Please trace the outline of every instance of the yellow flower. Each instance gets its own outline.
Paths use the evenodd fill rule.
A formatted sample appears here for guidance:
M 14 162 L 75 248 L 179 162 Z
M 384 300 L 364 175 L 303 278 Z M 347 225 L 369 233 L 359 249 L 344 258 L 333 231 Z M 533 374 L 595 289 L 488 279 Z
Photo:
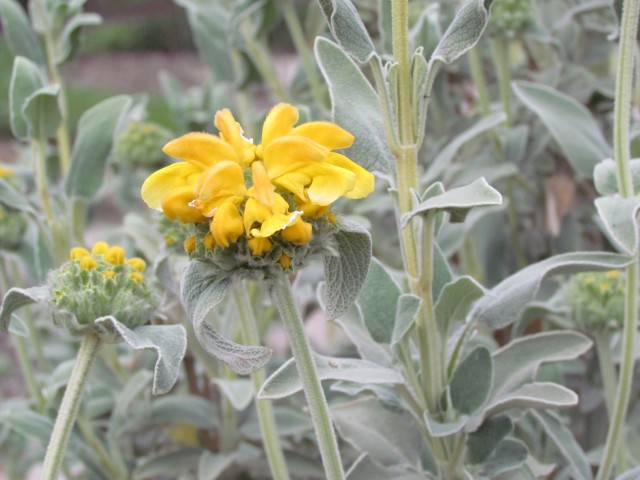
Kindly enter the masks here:
M 195 249 L 196 245 L 196 238 L 195 236 L 191 236 L 185 239 L 183 244 L 185 251 L 187 254 L 191 254 Z
M 104 257 L 105 261 L 106 261 L 114 265 L 120 265 L 124 263 L 125 259 L 125 253 L 124 249 L 120 246 L 113 246 L 105 253 Z
M 97 261 L 91 256 L 86 256 L 81 259 L 80 263 L 80 267 L 85 270 L 91 270 L 97 267 Z
M 143 275 L 139 272 L 132 272 L 131 275 L 131 279 L 137 283 L 140 284 L 143 282 Z
M 14 170 L 10 168 L 0 166 L 0 178 L 10 176 L 14 174 Z
M 111 279 L 115 277 L 116 276 L 116 272 L 112 270 L 105 270 L 103 273 L 103 274 L 107 279 Z
M 80 247 L 75 247 L 70 250 L 70 259 L 73 260 L 77 260 L 92 255 L 89 251 L 84 248 Z
M 261 256 L 270 250 L 273 244 L 268 238 L 256 237 L 248 240 L 247 244 L 253 256 Z
M 310 241 L 312 236 L 312 225 L 298 218 L 293 222 L 293 223 L 284 229 L 281 235 L 283 239 L 290 242 L 294 244 L 301 245 L 306 243 Z
M 214 250 L 216 243 L 212 233 L 210 232 L 205 235 L 205 236 L 203 240 L 204 245 L 206 249 L 210 250 Z
M 615 270 L 611 270 L 607 272 L 606 273 L 607 278 L 614 280 L 618 278 L 619 278 L 619 271 Z
M 210 225 L 210 230 L 216 243 L 224 248 L 229 247 L 230 243 L 235 243 L 240 236 L 244 234 L 244 229 L 242 216 L 238 210 L 237 206 L 231 201 L 226 201 L 217 210 L 213 219 Z
M 281 103 L 273 107 L 264 122 L 262 134 L 262 144 L 256 148 L 256 154 L 263 162 L 269 177 L 276 185 L 298 196 L 302 201 L 322 206 L 329 205 L 342 196 L 350 198 L 363 198 L 373 191 L 374 179 L 372 174 L 346 157 L 331 150 L 346 148 L 352 144 L 354 139 L 351 134 L 337 125 L 330 122 L 310 122 L 294 127 L 299 117 L 297 108 L 291 105 Z
M 291 264 L 291 259 L 288 255 L 284 254 L 283 253 L 280 257 L 279 262 L 283 269 L 287 269 L 290 268 Z
M 106 242 L 102 241 L 97 241 L 93 246 L 91 252 L 91 254 L 96 255 L 102 255 L 106 254 L 110 247 Z
M 127 265 L 129 265 L 132 269 L 143 273 L 146 267 L 146 263 L 143 259 L 136 257 L 134 257 L 127 260 L 126 261 Z

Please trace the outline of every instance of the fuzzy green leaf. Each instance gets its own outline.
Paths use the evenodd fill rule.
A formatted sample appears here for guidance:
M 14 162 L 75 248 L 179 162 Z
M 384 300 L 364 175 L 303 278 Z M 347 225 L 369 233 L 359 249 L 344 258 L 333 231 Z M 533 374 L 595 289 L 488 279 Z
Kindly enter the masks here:
M 355 301 L 366 279 L 371 259 L 372 246 L 370 233 L 359 224 L 346 218 L 340 218 L 337 224 L 338 230 L 335 235 L 336 248 L 338 255 L 334 256 L 327 255 L 324 259 L 324 271 L 326 285 L 324 303 L 328 319 L 333 320 L 339 317 L 347 311 Z
M 393 159 L 386 142 L 384 129 L 379 104 L 378 96 L 358 67 L 339 46 L 324 38 L 317 38 L 315 45 L 315 54 L 319 65 L 329 88 L 332 104 L 333 119 L 344 128 L 354 135 L 355 139 L 354 143 L 348 150 L 346 155 L 367 170 L 387 174 L 391 172 Z
M 393 330 L 390 343 L 392 347 L 400 342 L 410 333 L 412 328 L 415 324 L 415 319 L 422 302 L 420 298 L 411 294 L 402 294 L 398 299 Z
M 608 235 L 612 242 L 624 253 L 635 256 L 638 250 L 638 225 L 637 218 L 640 207 L 640 196 L 628 198 L 624 198 L 617 195 L 612 196 L 600 197 L 595 200 L 595 205 Z
M 493 373 L 492 358 L 489 350 L 482 346 L 474 349 L 458 366 L 455 370 L 449 383 L 449 387 L 452 406 L 460 413 L 470 415 L 474 413 L 485 404 L 491 391 L 492 385 Z
M 528 454 L 528 450 L 525 444 L 519 440 L 512 438 L 506 438 L 500 442 L 484 464 L 482 471 L 483 474 L 490 478 L 498 478 L 499 475 L 519 468 L 525 461 Z
M 555 413 L 546 411 L 532 411 L 531 415 L 538 420 L 546 432 L 548 436 L 553 442 L 564 457 L 572 466 L 581 479 L 589 480 L 593 478 L 588 460 L 584 452 L 569 429 Z
M 197 465 L 201 455 L 202 449 L 193 447 L 186 447 L 182 446 L 170 451 L 161 451 L 148 456 L 141 460 L 136 466 L 131 474 L 132 480 L 145 480 L 151 478 L 165 477 L 172 478 L 182 478 L 186 473 L 191 471 Z
M 558 384 L 549 382 L 535 382 L 524 385 L 517 389 L 507 393 L 494 400 L 487 408 L 483 414 L 488 417 L 513 409 L 534 409 L 557 408 L 564 408 L 574 406 L 578 403 L 578 396 L 571 390 Z
M 0 203 L 6 206 L 14 209 L 28 212 L 35 215 L 35 211 L 29 204 L 26 197 L 19 193 L 13 186 L 0 177 Z
M 18 56 L 26 57 L 39 64 L 44 64 L 44 55 L 42 47 L 38 38 L 30 27 L 28 18 L 21 6 L 20 3 L 14 0 L 0 0 L 0 20 L 2 23 L 4 38 L 13 55 Z
M 484 295 L 485 289 L 476 281 L 472 277 L 466 276 L 462 276 L 445 286 L 439 296 L 435 308 L 436 320 L 440 331 L 444 338 L 448 338 L 450 332 L 456 324 L 464 322 L 464 321 L 475 302 Z
M 497 399 L 524 384 L 532 381 L 541 363 L 571 360 L 581 355 L 590 349 L 592 345 L 591 340 L 583 334 L 567 331 L 551 331 L 519 338 L 493 353 L 494 379 L 492 398 Z
M 224 453 L 212 453 L 206 449 L 198 461 L 198 480 L 215 480 L 221 477 L 219 476 L 236 461 L 238 456 L 238 452 Z
M 130 96 L 120 95 L 105 100 L 86 111 L 80 118 L 78 124 L 78 129 L 72 152 L 72 162 L 65 186 L 66 195 L 89 199 L 93 198 L 103 183 L 108 157 L 111 151 L 114 138 L 114 132 L 119 121 L 132 104 Z
M 436 477 L 427 476 L 425 472 L 415 472 L 407 471 L 407 465 L 400 465 L 385 467 L 377 463 L 371 459 L 369 454 L 363 454 L 355 460 L 347 472 L 346 475 L 347 480 L 363 480 L 382 479 L 405 480 L 428 480 Z
M 44 82 L 39 67 L 29 59 L 18 56 L 14 59 L 9 88 L 9 108 L 10 124 L 12 132 L 17 138 L 25 140 L 29 138 L 29 126 L 23 114 L 23 108 L 27 99 L 35 92 L 44 86 Z
M 475 432 L 469 434 L 467 442 L 467 446 L 469 450 L 468 455 L 469 463 L 476 464 L 482 463 L 487 458 L 502 439 L 511 432 L 513 428 L 513 424 L 509 417 L 505 416 L 497 416 L 486 420 Z
M 495 330 L 519 321 L 527 306 L 535 297 L 543 280 L 551 276 L 562 274 L 572 274 L 587 271 L 601 271 L 624 268 L 632 260 L 626 256 L 612 253 L 590 252 L 573 252 L 555 256 L 537 263 L 530 265 L 504 280 L 490 290 L 484 297 L 477 301 L 470 314 L 470 318 L 474 321 L 486 324 Z
M 597 164 L 594 170 L 594 182 L 597 192 L 604 196 L 616 194 L 619 192 L 617 182 L 617 169 L 616 162 L 611 159 L 606 159 Z M 635 193 L 640 193 L 640 159 L 632 159 L 630 162 L 630 167 L 633 184 L 633 189 Z
M 251 381 L 247 379 L 235 379 L 233 380 L 217 379 L 213 381 L 220 389 L 224 396 L 228 399 L 235 410 L 242 411 L 246 409 L 254 398 L 254 390 Z
M 38 89 L 31 94 L 24 102 L 21 111 L 23 117 L 27 125 L 30 137 L 47 139 L 53 137 L 62 119 L 58 101 L 58 96 L 60 89 L 59 85 L 49 85 Z
M 202 429 L 209 428 L 214 428 L 216 425 L 216 412 L 213 404 L 200 396 L 181 394 L 160 397 L 152 403 L 149 412 L 150 416 L 154 423 L 171 424 L 181 424 L 185 423 Z
M 385 467 L 396 465 L 418 465 L 422 448 L 421 435 L 415 424 L 415 420 L 409 415 L 405 413 L 396 413 L 382 407 L 375 398 L 364 398 L 364 399 L 330 407 L 331 413 L 337 429 L 343 439 L 349 443 L 358 451 L 369 454 L 372 460 Z
M 428 410 L 425 410 L 424 415 L 425 424 L 431 436 L 436 437 L 446 437 L 462 431 L 468 422 L 470 417 L 464 414 L 459 416 L 457 419 L 449 421 L 443 422 L 434 419 Z
M 351 1 L 347 0 L 318 0 L 320 5 L 329 25 L 331 32 L 338 43 L 344 50 L 361 63 L 366 64 L 375 53 L 375 49 L 372 41 L 356 9 Z
M 154 395 L 165 394 L 171 389 L 177 380 L 187 344 L 186 329 L 181 325 L 153 325 L 139 326 L 132 330 L 127 327 L 112 316 L 105 316 L 95 320 L 96 325 L 109 332 L 117 332 L 125 342 L 135 350 L 146 349 L 154 350 L 157 356 L 155 367 L 152 391 Z
M 463 221 L 468 211 L 473 207 L 500 205 L 502 202 L 502 198 L 501 194 L 487 183 L 483 176 L 481 178 L 468 185 L 461 187 L 453 188 L 441 194 L 427 198 L 411 211 L 403 216 L 402 222 L 405 227 L 413 216 L 429 211 L 448 211 L 451 215 L 451 221 Z
M 314 359 L 320 380 L 340 380 L 363 384 L 404 384 L 403 376 L 397 371 L 365 360 L 346 358 L 325 357 L 314 353 Z M 303 387 L 294 358 L 286 362 L 267 379 L 258 394 L 258 399 L 277 399 L 286 397 L 301 391 Z
M 567 95 L 545 85 L 534 84 L 530 82 L 519 81 L 511 83 L 513 90 L 521 101 L 536 114 L 547 128 L 576 172 L 583 178 L 592 178 L 594 167 L 602 160 L 611 157 L 611 149 L 607 143 L 597 123 L 590 112 L 581 104 Z
M 181 296 L 183 304 L 193 324 L 197 339 L 205 350 L 228 365 L 235 372 L 243 375 L 247 375 L 263 367 L 271 357 L 272 349 L 260 346 L 244 346 L 231 341 L 219 334 L 210 323 L 206 322 L 206 317 L 208 313 L 222 302 L 232 285 L 232 279 L 218 276 L 209 263 L 204 261 L 192 260 L 186 266 L 183 272 L 181 290 Z
M 362 313 L 364 323 L 375 341 L 381 343 L 390 343 L 394 329 L 398 299 L 400 295 L 400 289 L 393 279 L 378 260 L 373 257 L 366 279 L 358 297 L 358 304 Z
M 98 25 L 102 23 L 102 17 L 95 13 L 77 13 L 69 19 L 62 30 L 58 44 L 58 49 L 55 55 L 55 62 L 58 66 L 63 63 L 72 56 L 74 52 L 78 49 L 80 38 L 79 38 L 83 27 Z
M 46 302 L 49 298 L 49 289 L 46 287 L 33 287 L 25 289 L 17 288 L 12 288 L 6 293 L 0 306 L 0 331 L 6 332 L 9 326 L 13 312 L 19 308 L 30 304 Z
M 469 50 L 474 47 L 479 40 L 487 25 L 489 14 L 488 10 L 493 0 L 466 0 L 457 12 L 452 22 L 442 36 L 432 55 L 430 62 L 440 61 L 446 64 L 450 64 Z

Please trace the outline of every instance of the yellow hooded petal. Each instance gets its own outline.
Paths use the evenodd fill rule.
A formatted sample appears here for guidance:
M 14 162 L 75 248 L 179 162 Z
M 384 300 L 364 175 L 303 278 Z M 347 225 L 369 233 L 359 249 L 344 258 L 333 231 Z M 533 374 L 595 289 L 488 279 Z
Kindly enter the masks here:
M 230 243 L 235 243 L 240 236 L 244 234 L 243 218 L 235 204 L 231 202 L 223 202 L 217 210 L 210 225 L 210 230 L 217 244 L 224 248 L 229 247 Z
M 279 103 L 272 108 L 266 117 L 263 125 L 262 136 L 262 144 L 266 146 L 269 143 L 280 136 L 288 135 L 299 118 L 298 109 L 290 104 L 283 103 Z
M 355 199 L 367 197 L 374 190 L 375 179 L 374 175 L 345 156 L 333 152 L 328 155 L 327 162 L 328 163 L 350 171 L 354 173 L 356 177 L 353 188 L 345 194 L 346 197 Z
M 142 198 L 149 207 L 155 209 L 160 210 L 163 197 L 166 193 L 175 188 L 189 184 L 193 185 L 197 177 L 203 172 L 203 168 L 183 162 L 179 162 L 170 165 L 159 170 L 150 175 L 144 182 L 141 189 L 141 194 Z
M 171 141 L 164 146 L 163 151 L 170 156 L 190 163 L 205 168 L 223 160 L 231 160 L 236 161 L 237 157 L 233 148 L 219 137 L 203 132 L 191 132 Z
M 252 142 L 245 138 L 241 126 L 235 119 L 229 109 L 222 109 L 215 114 L 215 124 L 220 132 L 220 137 L 233 148 L 240 163 L 245 168 L 249 166 L 255 157 L 255 147 Z
M 305 193 L 311 203 L 318 205 L 329 205 L 345 194 L 353 189 L 356 179 L 356 175 L 350 171 L 324 162 L 323 164 L 307 168 L 312 171 L 312 181 Z
M 262 204 L 268 207 L 274 206 L 275 198 L 275 188 L 268 176 L 265 168 L 261 161 L 257 161 L 252 164 L 252 174 L 253 186 L 251 190 L 254 197 Z
M 161 206 L 163 211 L 168 218 L 179 220 L 184 223 L 195 223 L 205 221 L 206 217 L 191 205 L 195 197 L 193 186 L 185 185 L 173 189 L 165 194 L 162 199 Z
M 272 245 L 273 245 L 271 241 L 267 238 L 256 237 L 248 240 L 247 244 L 253 256 L 262 256 L 271 249 Z
M 354 136 L 336 124 L 324 121 L 307 122 L 294 128 L 291 134 L 303 136 L 307 137 L 317 142 L 323 146 L 331 150 L 337 149 L 348 148 L 353 144 Z
M 263 155 L 263 162 L 270 178 L 274 179 L 282 175 L 305 167 L 310 164 L 320 163 L 324 161 L 329 153 L 329 149 L 306 137 L 289 135 L 277 139 L 271 142 L 264 148 Z
M 294 244 L 301 245 L 307 243 L 311 240 L 312 234 L 312 225 L 297 218 L 294 222 L 283 230 L 281 234 L 282 238 Z
M 302 216 L 307 218 L 311 218 L 315 219 L 324 216 L 329 210 L 329 206 L 318 205 L 310 203 L 306 200 L 296 195 L 294 199 L 296 203 L 296 208 L 302 212 Z
M 250 233 L 252 237 L 268 237 L 285 228 L 293 222 L 298 216 L 299 212 L 288 213 L 289 205 L 280 195 L 275 194 L 275 201 L 272 208 L 263 205 L 257 200 L 251 198 L 245 203 L 244 218 L 245 230 Z M 259 226 L 253 227 L 257 224 Z
M 206 216 L 211 216 L 215 213 L 215 209 L 223 202 L 227 200 L 231 200 L 237 202 L 241 201 L 247 194 L 242 167 L 233 161 L 222 161 L 206 169 L 199 179 L 195 186 L 195 195 L 196 199 L 194 203 L 195 207 Z

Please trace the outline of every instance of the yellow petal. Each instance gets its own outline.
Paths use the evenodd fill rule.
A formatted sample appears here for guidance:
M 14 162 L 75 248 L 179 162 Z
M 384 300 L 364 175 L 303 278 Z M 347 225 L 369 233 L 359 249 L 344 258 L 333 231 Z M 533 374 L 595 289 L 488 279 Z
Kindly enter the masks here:
M 245 230 L 249 232 L 254 237 L 268 237 L 290 225 L 298 216 L 298 212 L 288 213 L 289 204 L 279 195 L 275 193 L 275 200 L 273 208 L 268 208 L 261 204 L 256 200 L 251 198 L 245 203 L 244 218 Z M 254 228 L 255 223 L 260 225 Z
M 247 193 L 244 178 L 243 170 L 238 164 L 232 161 L 223 161 L 206 169 L 199 179 L 195 186 L 195 192 L 196 200 L 194 204 L 196 208 L 206 216 L 213 216 L 217 207 L 223 202 L 227 200 L 232 200 L 235 202 L 241 201 Z
M 311 240 L 312 234 L 312 225 L 297 218 L 294 222 L 283 230 L 281 234 L 282 238 L 294 244 L 301 245 L 307 243 Z
M 244 232 L 243 218 L 235 204 L 231 202 L 224 202 L 217 210 L 210 225 L 210 229 L 217 244 L 224 248 L 229 247 L 230 243 L 235 243 Z
M 129 265 L 132 269 L 143 273 L 146 267 L 146 262 L 142 259 L 138 257 L 134 257 L 127 260 L 126 261 L 127 265 Z
M 82 247 L 75 247 L 70 250 L 70 260 L 77 260 L 91 255 L 89 251 L 86 249 Z
M 302 216 L 308 218 L 317 218 L 321 217 L 327 213 L 330 207 L 328 206 L 316 205 L 308 202 L 298 196 L 295 196 L 296 208 L 302 212 Z
M 354 173 L 356 177 L 353 188 L 345 194 L 346 197 L 355 199 L 367 197 L 374 190 L 375 179 L 374 175 L 345 156 L 331 152 L 327 159 L 327 163 L 331 164 L 350 171 Z
M 120 246 L 112 246 L 106 253 L 104 257 L 105 261 L 106 261 L 114 265 L 120 265 L 124 263 L 125 259 L 125 253 L 124 249 Z
M 299 118 L 298 109 L 290 104 L 280 103 L 273 107 L 266 117 L 263 125 L 262 136 L 262 144 L 266 145 L 277 138 L 290 133 L 293 127 Z
M 299 135 L 307 137 L 317 142 L 331 150 L 346 148 L 352 145 L 354 140 L 354 136 L 336 124 L 324 121 L 317 121 L 305 123 L 293 129 L 291 135 Z
M 184 162 L 179 162 L 170 165 L 159 170 L 150 175 L 144 182 L 141 189 L 141 194 L 142 198 L 149 207 L 160 211 L 162 199 L 166 193 L 175 188 L 183 186 L 187 184 L 194 184 L 196 179 L 202 173 L 203 168 Z
M 311 183 L 306 192 L 310 202 L 317 205 L 329 205 L 345 194 L 353 189 L 357 175 L 350 171 L 324 162 L 323 164 L 313 167 L 313 178 Z
M 273 182 L 280 187 L 307 201 L 309 200 L 306 194 L 306 187 L 311 183 L 312 177 L 303 170 L 300 170 L 287 173 L 273 180 Z
M 191 204 L 195 197 L 194 187 L 187 185 L 172 189 L 163 196 L 161 204 L 162 209 L 166 216 L 172 219 L 177 219 L 184 223 L 195 223 L 203 221 L 207 219 L 195 208 Z
M 109 250 L 110 246 L 106 242 L 102 241 L 97 241 L 93 246 L 91 252 L 94 255 L 103 255 Z
M 264 148 L 263 155 L 263 162 L 270 178 L 274 179 L 286 173 L 300 169 L 310 164 L 323 162 L 329 153 L 329 150 L 318 143 L 306 137 L 289 135 L 277 139 L 271 142 Z
M 248 240 L 247 244 L 253 256 L 262 256 L 271 249 L 272 245 L 273 245 L 271 241 L 267 238 L 256 237 Z
M 273 205 L 275 201 L 275 187 L 271 182 L 264 166 L 260 160 L 252 163 L 252 169 L 253 191 L 256 199 L 264 205 L 269 207 Z
M 236 154 L 232 147 L 217 136 L 202 132 L 191 132 L 171 141 L 164 146 L 163 151 L 169 156 L 186 161 L 192 164 L 205 168 L 220 161 L 227 160 L 231 160 L 236 161 Z
M 270 215 L 269 209 L 254 198 L 250 198 L 245 202 L 244 215 L 244 223 L 245 231 L 249 232 L 253 229 L 255 224 L 261 225 L 266 218 Z
M 242 167 L 248 167 L 255 158 L 255 147 L 252 142 L 245 138 L 241 126 L 234 118 L 229 109 L 222 109 L 215 114 L 215 126 L 219 129 L 221 138 L 233 148 Z

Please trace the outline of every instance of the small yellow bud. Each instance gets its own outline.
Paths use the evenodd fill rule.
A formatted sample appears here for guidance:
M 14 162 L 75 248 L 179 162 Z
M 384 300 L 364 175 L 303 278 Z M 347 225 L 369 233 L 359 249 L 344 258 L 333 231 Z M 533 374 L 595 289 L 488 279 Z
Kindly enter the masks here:
M 143 282 L 143 276 L 141 273 L 137 272 L 132 272 L 131 275 L 131 279 L 137 283 L 140 284 Z
M 283 269 L 287 269 L 290 268 L 291 264 L 291 259 L 288 255 L 284 254 L 283 253 L 280 257 L 279 262 Z
M 205 236 L 203 240 L 204 246 L 209 250 L 214 250 L 216 243 L 212 233 L 208 232 Z
M 0 166 L 0 178 L 5 177 L 7 177 L 13 175 L 14 171 L 13 169 L 5 167 Z
M 127 265 L 129 265 L 132 269 L 143 273 L 146 267 L 146 263 L 143 259 L 136 257 L 126 260 Z
M 125 252 L 123 248 L 119 246 L 112 246 L 105 254 L 105 261 L 106 261 L 114 265 L 120 265 L 124 263 L 125 259 Z
M 165 238 L 165 242 L 167 246 L 172 246 L 175 244 L 175 240 L 173 236 L 169 235 L 166 235 Z
M 272 242 L 268 238 L 256 237 L 248 240 L 248 246 L 253 256 L 262 256 L 270 250 L 272 246 Z
M 115 277 L 116 274 L 117 273 L 112 270 L 107 270 L 103 272 L 103 274 L 107 279 L 111 279 Z
M 196 238 L 195 236 L 191 236 L 187 238 L 186 238 L 184 242 L 184 248 L 187 254 L 191 254 L 195 249 L 196 243 Z
M 85 270 L 91 270 L 97 267 L 98 264 L 96 260 L 91 256 L 86 256 L 80 260 L 80 267 Z
M 89 251 L 87 249 L 80 247 L 75 247 L 70 250 L 70 260 L 78 260 L 91 255 Z
M 306 243 L 310 241 L 312 236 L 312 225 L 308 223 L 298 219 L 289 226 L 282 231 L 282 238 L 294 244 L 301 245 Z
M 92 248 L 91 253 L 94 255 L 102 255 L 106 254 L 110 247 L 106 242 L 102 241 L 97 241 Z
M 599 287 L 601 293 L 605 293 L 611 290 L 611 287 L 609 283 L 605 281 L 601 281 L 603 282 L 600 282 Z
M 337 221 L 337 218 L 335 214 L 331 212 L 330 211 L 327 215 L 327 220 L 331 223 L 335 225 Z
M 619 278 L 619 271 L 615 270 L 611 270 L 606 273 L 606 276 L 610 279 L 614 280 Z

